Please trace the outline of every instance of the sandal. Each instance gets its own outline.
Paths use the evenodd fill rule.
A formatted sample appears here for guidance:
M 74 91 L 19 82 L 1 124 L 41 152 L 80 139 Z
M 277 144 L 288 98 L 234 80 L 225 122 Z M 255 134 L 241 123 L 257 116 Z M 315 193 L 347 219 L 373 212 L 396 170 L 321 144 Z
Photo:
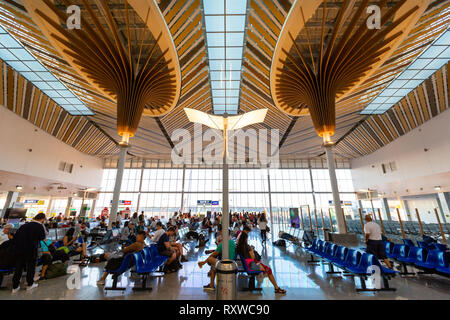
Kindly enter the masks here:
M 278 289 L 275 289 L 275 294 L 286 294 L 286 290 L 280 288 L 276 288 Z

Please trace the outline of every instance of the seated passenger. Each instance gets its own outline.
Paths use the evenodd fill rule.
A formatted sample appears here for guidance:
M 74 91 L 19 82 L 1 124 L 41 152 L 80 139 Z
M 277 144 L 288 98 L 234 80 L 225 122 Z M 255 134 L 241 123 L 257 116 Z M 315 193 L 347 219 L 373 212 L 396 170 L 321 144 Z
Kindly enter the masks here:
M 159 238 L 157 245 L 158 252 L 160 255 L 169 257 L 169 258 L 165 265 L 164 270 L 165 273 L 177 272 L 181 265 L 178 260 L 179 256 L 180 256 L 178 251 L 174 250 L 172 246 L 170 241 L 170 237 L 175 233 L 175 227 L 171 226 Z
M 136 232 L 143 231 L 145 231 L 145 222 L 144 220 L 141 220 L 140 219 L 139 224 L 136 228 Z
M 12 224 L 10 224 L 5 226 L 3 232 L 7 231 L 7 235 L 6 233 L 7 240 L 2 242 L 0 245 L 0 270 L 8 270 L 14 267 L 15 262 L 14 260 L 14 256 L 12 251 L 14 243 L 13 236 L 15 229 L 14 229 Z
M 184 255 L 183 252 L 183 247 L 182 243 L 177 242 L 178 238 L 178 227 L 176 226 L 174 226 L 175 230 L 173 235 L 170 238 L 172 248 L 177 251 L 177 253 L 181 258 L 181 262 L 185 262 L 188 261 Z
M 122 230 L 120 239 L 121 241 L 125 241 L 127 244 L 131 244 L 136 241 L 135 230 L 135 224 L 132 222 L 126 222 L 123 229 Z
M 62 250 L 66 253 L 70 255 L 74 255 L 75 254 L 80 253 L 81 257 L 81 260 L 87 258 L 86 247 L 86 242 L 82 241 L 80 241 L 79 236 L 78 234 L 75 234 L 75 228 L 71 227 L 66 233 L 66 234 L 63 239 L 63 247 L 58 248 L 58 250 Z
M 56 250 L 51 240 L 47 239 L 43 239 L 45 240 L 41 240 L 40 244 L 42 252 L 41 258 L 42 266 L 41 274 L 39 280 L 45 280 L 46 272 L 49 266 L 55 261 L 60 261 L 64 263 L 70 259 L 69 255 L 62 250 Z
M 108 260 L 108 261 L 105 267 L 106 270 L 115 270 L 119 268 L 122 264 L 124 255 L 130 253 L 135 253 L 141 251 L 145 246 L 145 239 L 146 235 L 144 231 L 137 232 L 136 240 L 134 243 L 128 246 L 124 246 L 121 253 L 119 255 L 115 255 L 106 253 L 104 254 L 104 258 Z M 105 272 L 102 277 L 97 283 L 99 285 L 104 285 L 106 279 L 109 274 L 108 272 Z
M 149 234 L 149 232 L 147 232 L 147 237 L 151 238 L 150 239 L 153 243 L 157 243 L 162 234 L 166 233 L 165 232 L 165 230 L 163 228 L 162 222 L 160 221 L 159 220 L 156 224 L 156 230 L 154 234 L 152 235 Z
M 286 290 L 279 287 L 278 286 L 272 272 L 271 268 L 263 264 L 255 259 L 255 254 L 253 249 L 248 243 L 248 236 L 246 232 L 242 232 L 239 237 L 239 240 L 237 244 L 237 254 L 241 255 L 245 259 L 245 263 L 247 264 L 248 269 L 254 271 L 259 270 L 263 271 L 264 275 L 267 275 L 270 281 L 273 285 L 275 289 L 275 294 L 286 294 Z
M 0 245 L 5 242 L 9 240 L 10 240 L 10 233 L 14 228 L 15 227 L 11 224 L 6 224 L 3 229 L 0 235 Z
M 199 267 L 202 268 L 204 264 L 209 263 L 207 264 L 211 266 L 210 275 L 210 283 L 204 286 L 205 291 L 206 290 L 214 290 L 215 288 L 214 281 L 215 283 L 215 269 L 214 267 L 218 261 L 222 259 L 222 243 L 223 245 L 222 241 L 218 246 L 217 248 L 206 260 L 198 262 Z M 231 260 L 235 260 L 236 256 L 236 243 L 232 240 L 230 238 L 229 243 L 229 259 Z

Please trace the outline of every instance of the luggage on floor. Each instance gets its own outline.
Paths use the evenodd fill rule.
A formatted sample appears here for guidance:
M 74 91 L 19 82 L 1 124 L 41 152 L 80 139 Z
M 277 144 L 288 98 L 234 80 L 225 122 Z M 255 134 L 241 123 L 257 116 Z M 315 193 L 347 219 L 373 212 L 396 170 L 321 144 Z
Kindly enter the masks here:
M 67 265 L 64 263 L 56 263 L 49 265 L 48 269 L 47 269 L 45 277 L 48 279 L 57 278 L 55 277 L 63 276 L 67 274 Z

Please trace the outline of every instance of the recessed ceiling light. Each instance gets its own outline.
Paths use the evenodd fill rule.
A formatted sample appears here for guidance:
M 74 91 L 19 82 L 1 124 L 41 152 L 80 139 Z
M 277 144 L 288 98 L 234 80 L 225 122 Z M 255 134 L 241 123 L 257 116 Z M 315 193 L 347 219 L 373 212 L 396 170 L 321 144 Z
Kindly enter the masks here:
M 435 185 L 434 190 L 438 191 L 441 190 L 441 186 L 436 186 Z
M 21 190 L 24 188 L 22 186 L 18 185 L 16 187 L 17 190 Z

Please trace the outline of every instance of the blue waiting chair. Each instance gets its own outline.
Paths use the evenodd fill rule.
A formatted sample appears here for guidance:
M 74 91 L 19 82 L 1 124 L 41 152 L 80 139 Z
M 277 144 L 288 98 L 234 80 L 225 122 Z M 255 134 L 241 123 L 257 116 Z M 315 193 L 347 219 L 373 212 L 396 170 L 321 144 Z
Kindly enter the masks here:
M 434 274 L 434 270 L 438 267 L 439 253 L 443 252 L 442 251 L 436 250 L 429 250 L 425 261 L 419 261 L 415 263 L 415 266 L 420 269 L 425 271 L 420 272 L 421 274 L 426 273 L 430 273 L 432 270 Z
M 441 275 L 446 277 L 450 277 L 450 266 L 449 255 L 447 252 L 441 251 L 438 254 L 437 265 L 436 272 Z
M 395 291 L 395 288 L 390 288 L 389 285 L 388 280 L 397 273 L 396 271 L 383 267 L 375 256 L 367 253 L 363 253 L 357 265 L 354 263 L 358 260 L 354 253 L 351 261 L 353 265 L 346 267 L 346 270 L 360 277 L 361 283 L 361 288 L 357 288 L 357 292 L 364 291 Z M 384 282 L 384 287 L 380 288 L 367 289 L 366 284 L 367 277 L 371 275 L 370 271 L 374 267 L 378 267 L 383 278 Z
M 264 271 L 258 270 L 253 270 L 249 269 L 243 256 L 239 254 L 239 258 L 243 267 L 243 271 L 249 276 L 248 287 L 244 288 L 243 287 L 243 291 L 260 291 L 263 289 L 261 288 L 257 288 L 256 285 L 255 280 L 256 276 L 262 273 Z
M 124 291 L 127 289 L 122 287 L 117 287 L 118 277 L 125 272 L 131 268 L 134 264 L 134 257 L 132 253 L 127 253 L 123 258 L 123 260 L 119 268 L 115 270 L 107 269 L 105 269 L 105 272 L 112 274 L 113 283 L 112 287 L 105 287 L 105 290 L 113 290 Z
M 151 251 L 147 249 L 147 247 L 140 252 L 133 254 L 135 262 L 135 269 L 136 273 L 142 276 L 142 288 L 135 287 L 132 289 L 136 291 L 139 290 L 152 290 L 152 288 L 147 286 L 147 282 L 148 276 L 156 271 L 165 261 L 160 259 L 156 256 L 155 257 L 151 256 Z
M 335 263 L 344 262 L 347 256 L 348 252 L 348 248 L 346 247 L 336 245 L 335 251 L 333 256 L 328 258 L 330 269 L 327 273 L 328 274 L 337 274 L 342 273 L 339 271 L 335 271 L 334 266 Z

